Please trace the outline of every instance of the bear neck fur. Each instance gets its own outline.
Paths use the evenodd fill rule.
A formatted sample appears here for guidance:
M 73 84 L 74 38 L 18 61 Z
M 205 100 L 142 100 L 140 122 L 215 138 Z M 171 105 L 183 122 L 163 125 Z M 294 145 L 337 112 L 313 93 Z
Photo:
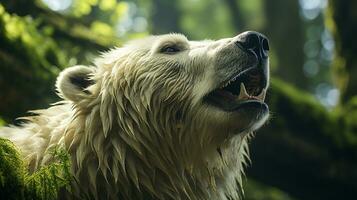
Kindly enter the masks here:
M 213 132 L 203 126 L 193 128 L 182 124 L 195 124 L 194 120 L 189 122 L 180 122 L 176 127 L 172 126 L 176 119 L 171 119 L 158 122 L 159 118 L 151 118 L 145 122 L 133 117 L 134 109 L 129 102 L 125 103 L 125 112 L 111 109 L 96 100 L 91 102 L 82 101 L 79 105 L 74 106 L 72 102 L 61 102 L 47 109 L 35 111 L 36 116 L 25 118 L 29 121 L 20 128 L 10 127 L 3 130 L 14 143 L 23 147 L 21 151 L 28 162 L 30 171 L 32 172 L 52 161 L 52 155 L 48 152 L 52 147 L 64 145 L 71 157 L 72 171 L 76 180 L 72 184 L 72 193 L 77 197 L 94 199 L 142 199 L 173 199 L 177 200 L 186 199 L 198 200 L 209 199 L 215 200 L 222 199 L 240 199 L 243 169 L 245 162 L 249 159 L 247 142 L 249 135 L 237 135 L 221 143 L 218 149 L 214 139 L 208 137 Z M 161 115 L 174 111 L 169 110 L 154 114 L 157 111 L 148 109 L 153 115 Z M 113 113 L 103 113 L 104 109 Z M 156 124 L 162 124 L 161 128 Z M 166 127 L 165 123 L 172 128 Z
M 218 144 L 212 137 L 213 134 L 208 125 L 202 124 L 191 119 L 187 120 L 182 114 L 194 109 L 185 104 L 178 105 L 177 99 L 173 107 L 169 97 L 166 102 L 159 101 L 160 95 L 150 95 L 151 99 L 142 100 L 143 96 L 135 96 L 135 91 L 128 91 L 117 89 L 123 93 L 113 91 L 104 91 L 98 88 L 92 88 L 92 92 L 101 91 L 95 99 L 85 100 L 74 106 L 74 111 L 71 122 L 67 128 L 64 136 L 64 140 L 72 158 L 73 171 L 80 185 L 74 185 L 79 194 L 90 194 L 89 198 L 102 199 L 114 199 L 119 196 L 123 199 L 190 199 L 195 200 L 214 199 L 240 199 L 242 192 L 241 186 L 242 182 L 243 165 L 248 157 L 247 140 L 247 134 L 237 135 Z M 141 99 L 136 102 L 131 99 Z M 151 102 L 145 105 L 141 102 Z
M 250 134 L 240 134 L 236 135 L 217 129 L 212 129 L 211 125 L 203 123 L 202 114 L 199 109 L 188 103 L 193 101 L 189 98 L 190 90 L 183 85 L 176 82 L 170 82 L 170 77 L 161 77 L 167 82 L 135 87 L 144 79 L 148 79 L 152 75 L 140 73 L 144 76 L 128 79 L 124 74 L 116 73 L 122 78 L 112 77 L 113 73 L 102 66 L 98 75 L 93 77 L 95 84 L 88 88 L 91 96 L 83 99 L 78 102 L 64 101 L 45 110 L 37 111 L 38 116 L 27 118 L 30 122 L 24 125 L 26 131 L 21 139 L 12 138 L 15 143 L 20 143 L 31 138 L 34 142 L 34 146 L 23 149 L 23 153 L 29 162 L 31 172 L 52 161 L 51 155 L 46 151 L 55 145 L 64 145 L 71 157 L 72 165 L 72 172 L 75 178 L 72 191 L 74 195 L 81 198 L 100 199 L 139 199 L 212 200 L 240 199 L 242 192 L 241 186 L 242 182 L 243 167 L 248 157 L 247 141 Z M 174 84 L 176 90 L 187 91 L 185 95 L 176 98 L 177 91 L 172 91 L 164 96 L 161 90 L 160 84 Z M 218 139 L 212 136 L 222 135 L 225 139 Z M 115 71 L 126 70 L 107 67 Z M 142 88 L 137 90 L 129 88 Z M 161 78 L 151 77 L 156 80 Z M 155 81 L 145 81 L 151 83 Z

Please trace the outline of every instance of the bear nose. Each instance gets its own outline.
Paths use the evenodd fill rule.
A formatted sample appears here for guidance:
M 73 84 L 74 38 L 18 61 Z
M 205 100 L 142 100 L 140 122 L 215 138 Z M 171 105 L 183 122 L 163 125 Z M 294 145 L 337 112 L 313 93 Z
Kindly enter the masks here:
M 245 51 L 247 51 L 255 55 L 259 60 L 266 59 L 268 56 L 269 47 L 269 43 L 267 37 L 260 33 L 253 31 L 248 31 L 243 33 L 242 33 L 237 36 L 237 40 L 235 43 L 238 47 Z

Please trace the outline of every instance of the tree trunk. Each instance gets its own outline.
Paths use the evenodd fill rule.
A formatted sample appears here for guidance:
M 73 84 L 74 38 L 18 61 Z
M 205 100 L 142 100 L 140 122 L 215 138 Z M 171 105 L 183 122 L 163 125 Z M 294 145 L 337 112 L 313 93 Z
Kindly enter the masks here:
M 182 30 L 180 28 L 180 13 L 178 9 L 179 8 L 178 3 L 176 0 L 169 0 L 171 1 L 163 0 L 153 0 L 152 17 L 151 15 L 152 21 L 152 25 L 151 32 L 154 34 L 164 34 L 176 32 L 178 33 L 182 33 Z
M 357 5 L 357 1 L 353 0 L 330 0 L 329 2 L 328 13 L 329 17 L 327 21 L 326 19 L 327 24 L 331 29 L 334 35 L 336 52 L 336 56 L 333 68 L 336 82 L 341 92 L 341 97 L 340 99 L 342 104 L 348 101 L 353 96 L 357 95 L 357 58 L 356 54 L 357 50 L 357 42 L 356 38 L 357 34 L 357 20 L 356 15 Z
M 232 17 L 231 17 L 233 24 L 233 25 L 237 32 L 242 32 L 246 30 L 246 24 L 244 19 L 241 13 L 243 13 L 239 10 L 238 1 L 236 0 L 225 0 L 226 3 Z
M 303 70 L 303 66 L 305 58 L 303 50 L 304 42 L 304 27 L 299 12 L 299 4 L 298 0 L 269 0 L 264 2 L 266 18 L 266 23 L 264 33 L 269 39 L 272 51 L 277 58 L 273 61 L 277 61 L 273 67 L 273 74 L 276 74 L 280 78 L 302 89 L 308 89 L 308 80 L 304 74 Z

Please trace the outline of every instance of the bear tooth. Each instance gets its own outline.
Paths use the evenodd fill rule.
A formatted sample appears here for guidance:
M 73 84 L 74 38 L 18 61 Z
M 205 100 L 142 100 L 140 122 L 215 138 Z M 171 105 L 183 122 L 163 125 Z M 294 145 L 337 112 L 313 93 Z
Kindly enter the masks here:
M 266 92 L 265 87 L 264 89 L 262 89 L 261 93 L 256 97 L 260 99 L 263 101 L 265 100 L 265 98 Z
M 237 79 L 237 77 L 234 78 L 228 81 L 223 85 L 219 88 L 222 89 L 225 87 L 226 87 Z
M 238 98 L 238 99 L 249 98 L 249 96 L 246 90 L 245 86 L 243 82 L 241 82 L 240 88 L 240 92 Z

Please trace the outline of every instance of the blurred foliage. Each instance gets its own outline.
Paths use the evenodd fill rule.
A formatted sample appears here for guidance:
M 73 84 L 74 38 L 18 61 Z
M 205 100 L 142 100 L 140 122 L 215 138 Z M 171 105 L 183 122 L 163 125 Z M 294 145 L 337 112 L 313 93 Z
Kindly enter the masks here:
M 268 99 L 272 112 L 271 122 L 260 131 L 252 142 L 252 156 L 253 164 L 248 171 L 248 181 L 246 185 L 246 200 L 313 199 L 349 199 L 357 187 L 355 181 L 357 177 L 357 86 L 356 47 L 355 40 L 357 19 L 354 14 L 356 3 L 352 0 L 330 0 L 327 7 L 327 0 L 265 0 L 129 0 L 125 1 L 113 0 L 1 0 L 0 8 L 0 126 L 6 123 L 13 123 L 15 118 L 23 115 L 28 110 L 43 108 L 50 103 L 57 101 L 54 89 L 55 78 L 59 71 L 68 66 L 79 64 L 90 64 L 95 56 L 113 46 L 120 45 L 129 40 L 152 34 L 161 34 L 171 32 L 181 32 L 187 35 L 189 39 L 216 39 L 233 36 L 243 31 L 252 29 L 263 32 L 269 37 L 271 46 L 270 59 L 273 79 Z M 67 162 L 58 162 L 42 169 L 32 175 L 28 175 L 18 154 L 10 142 L 0 139 L 0 190 L 14 195 L 14 200 L 26 195 L 44 199 L 55 196 L 58 188 L 68 184 Z M 333 63 L 334 82 L 338 86 L 333 86 L 330 64 Z M 64 179 L 56 179 L 54 174 L 58 175 Z M 341 92 L 341 104 L 337 104 Z M 58 160 L 67 160 L 63 157 Z
M 202 40 L 203 39 L 217 39 L 234 35 L 235 29 L 231 26 L 232 20 L 227 10 L 227 5 L 222 4 L 221 0 L 207 0 L 206 3 L 202 3 L 202 1 L 193 1 L 187 4 L 187 1 L 181 0 L 180 3 L 180 8 L 182 11 L 182 18 L 180 24 L 184 33 L 186 33 L 190 39 Z M 210 18 L 209 22 L 206 21 Z
M 42 19 L 34 19 L 30 17 L 20 17 L 15 15 L 11 15 L 7 13 L 2 5 L 0 5 L 0 40 L 1 44 L 0 57 L 1 61 L 0 88 L 2 92 L 0 95 L 1 109 L 2 116 L 6 119 L 8 117 L 16 117 L 10 113 L 24 112 L 25 108 L 18 100 L 26 96 L 29 101 L 33 100 L 34 107 L 38 107 L 44 103 L 49 103 L 48 98 L 51 96 L 49 91 L 53 88 L 47 84 L 53 83 L 55 75 L 60 71 L 60 66 L 66 66 L 66 62 L 70 59 L 60 49 L 55 41 L 50 36 L 53 30 L 50 26 L 39 27 L 39 21 Z M 37 99 L 42 99 L 39 103 Z

